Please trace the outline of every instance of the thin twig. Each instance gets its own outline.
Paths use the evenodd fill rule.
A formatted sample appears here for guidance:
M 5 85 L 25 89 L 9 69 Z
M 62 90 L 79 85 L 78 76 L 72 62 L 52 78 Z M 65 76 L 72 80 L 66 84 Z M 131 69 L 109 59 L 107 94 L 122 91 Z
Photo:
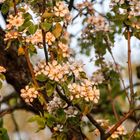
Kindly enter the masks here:
M 110 40 L 108 35 L 106 33 L 105 39 L 104 37 L 107 47 L 107 48 L 110 54 L 115 65 L 117 71 L 119 75 L 123 88 L 126 89 L 125 84 L 123 79 L 119 68 L 118 67 L 117 63 L 115 59 L 112 51 L 110 47 L 113 46 Z M 130 104 L 130 100 L 127 92 L 126 91 L 125 89 L 124 91 L 129 102 Z
M 129 140 L 133 140 L 134 134 L 135 134 L 137 129 L 139 128 L 140 124 L 140 120 L 139 120 L 135 127 L 130 135 Z
M 131 57 L 131 49 L 130 38 L 131 40 L 130 35 L 131 37 L 130 33 L 129 28 L 128 26 L 127 32 L 128 46 L 128 68 L 129 78 L 130 88 L 131 102 L 130 106 L 133 108 L 134 106 L 134 95 L 133 84 L 132 71 Z
M 48 51 L 46 47 L 46 33 L 42 28 L 42 39 L 44 51 L 46 60 L 46 63 L 48 63 Z M 43 0 L 43 7 L 41 7 L 42 9 L 42 15 L 45 11 L 46 7 L 46 0 Z M 44 18 L 42 18 L 42 22 L 44 22 Z
M 113 128 L 109 130 L 105 135 L 105 137 L 106 139 L 112 135 L 121 124 L 133 114 L 136 110 L 140 110 L 140 106 L 136 108 L 131 110 L 122 118 L 112 127 Z
M 19 140 L 23 140 L 21 138 L 19 127 L 15 118 L 14 113 L 11 113 L 11 117 L 15 126 L 15 130 L 18 134 L 18 136 Z
M 104 130 L 96 120 L 94 120 L 94 119 L 89 112 L 86 116 L 87 116 L 87 117 L 90 121 L 100 132 L 103 137 L 105 133 L 105 131 Z M 56 87 L 56 90 L 57 92 L 61 98 L 62 100 L 63 98 L 64 102 L 65 100 L 68 105 L 73 105 L 71 101 L 64 95 L 62 94 L 59 88 L 60 87 Z M 81 110 L 81 109 L 79 105 L 74 105 L 80 112 Z
M 33 82 L 38 89 L 39 86 L 35 78 L 33 67 L 30 61 L 29 55 L 28 52 L 27 47 L 24 47 L 25 57 L 30 71 L 32 78 Z
M 16 4 L 16 0 L 13 0 L 14 8 L 15 15 L 16 15 L 18 11 L 17 12 Z
M 115 98 L 112 102 L 112 109 L 114 114 L 117 121 L 119 120 L 119 117 L 116 110 L 115 105 Z

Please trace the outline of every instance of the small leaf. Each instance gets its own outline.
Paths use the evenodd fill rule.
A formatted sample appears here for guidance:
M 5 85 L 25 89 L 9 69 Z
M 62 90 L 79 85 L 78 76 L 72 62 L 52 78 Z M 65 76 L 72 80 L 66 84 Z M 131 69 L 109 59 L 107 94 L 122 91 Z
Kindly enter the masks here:
M 54 116 L 50 114 L 45 112 L 44 115 L 45 119 L 46 117 L 46 122 L 49 127 L 52 127 L 55 122 L 55 117 Z
M 56 111 L 56 117 L 57 115 L 56 120 L 59 122 L 64 123 L 66 118 L 66 113 L 65 115 L 64 109 L 60 108 Z
M 40 74 L 36 76 L 36 80 L 41 81 L 39 82 L 44 82 L 48 79 L 47 78 L 44 74 Z
M 51 29 L 52 24 L 48 23 L 46 20 L 45 22 L 41 23 L 41 28 L 45 31 L 49 31 L 50 27 Z
M 50 13 L 47 11 L 46 10 L 42 16 L 44 18 L 53 17 L 54 14 L 52 13 Z
M 0 90 L 2 87 L 2 82 L 0 80 Z
M 0 128 L 0 140 L 10 140 L 6 129 L 4 128 Z
M 1 12 L 4 14 L 7 14 L 9 10 L 9 5 L 7 3 L 3 3 L 1 8 Z
M 28 27 L 32 25 L 32 22 L 28 20 L 29 21 L 24 21 L 23 25 L 18 28 L 19 31 L 23 31 L 24 30 Z
M 37 52 L 37 51 L 34 45 L 32 45 L 32 44 L 28 46 L 28 50 L 31 56 L 38 53 Z
M 44 117 L 41 117 L 37 115 L 36 115 L 32 117 L 27 121 L 32 122 L 37 122 L 38 126 L 39 126 L 39 130 L 38 131 L 45 128 L 46 120 Z
M 23 13 L 23 19 L 24 17 L 25 21 L 30 21 L 28 20 L 32 19 L 32 17 L 29 13 L 25 13 L 24 15 Z
M 60 23 L 56 23 L 53 31 L 52 32 L 56 38 L 60 37 L 60 36 L 62 32 L 62 27 Z
M 5 80 L 5 76 L 1 73 L 0 74 L 0 78 L 1 80 Z
M 38 27 L 39 26 L 35 25 L 33 23 L 28 27 L 28 31 L 30 34 L 34 34 L 36 31 Z
M 46 91 L 48 96 L 50 97 L 53 93 L 55 89 L 56 85 L 54 84 L 50 84 L 52 83 L 47 82 L 46 87 Z
M 9 40 L 5 49 L 6 51 L 11 45 L 12 41 L 10 40 Z

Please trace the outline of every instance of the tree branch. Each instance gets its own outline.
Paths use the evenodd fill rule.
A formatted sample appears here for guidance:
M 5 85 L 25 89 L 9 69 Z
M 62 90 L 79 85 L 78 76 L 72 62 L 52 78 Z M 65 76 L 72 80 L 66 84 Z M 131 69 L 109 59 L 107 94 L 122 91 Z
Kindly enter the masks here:
M 27 47 L 24 47 L 25 57 L 30 71 L 32 78 L 33 82 L 38 89 L 39 86 L 35 78 L 35 77 L 32 65 L 30 61 L 29 55 L 28 52 Z
M 136 110 L 140 110 L 140 106 L 136 108 L 132 110 L 131 110 L 122 118 L 113 126 L 115 127 L 112 127 L 112 129 L 108 131 L 105 135 L 105 137 L 106 139 L 112 135 L 121 124 L 133 114 Z
M 87 116 L 87 117 L 94 126 L 100 131 L 101 134 L 101 138 L 102 136 L 103 138 L 105 134 L 104 129 L 99 125 L 101 124 L 97 124 L 99 123 L 95 120 L 94 119 L 89 112 L 86 116 Z M 72 102 L 64 95 L 63 95 L 58 87 L 56 87 L 56 90 L 57 92 L 61 98 L 62 100 L 63 98 L 64 102 L 65 100 L 68 105 L 72 105 L 73 106 Z M 77 105 L 74 105 L 80 112 L 81 110 L 80 106 L 76 104 Z M 100 139 L 103 140 L 102 138 Z
M 128 47 L 128 68 L 129 78 L 130 88 L 131 102 L 130 107 L 133 108 L 134 106 L 134 95 L 133 84 L 132 71 L 131 57 L 131 48 L 130 39 L 130 35 L 129 26 L 127 29 L 127 33 Z
M 133 139 L 134 137 L 134 133 L 135 135 L 136 131 L 140 126 L 140 120 L 139 120 L 135 127 L 130 135 L 129 140 L 135 140 Z

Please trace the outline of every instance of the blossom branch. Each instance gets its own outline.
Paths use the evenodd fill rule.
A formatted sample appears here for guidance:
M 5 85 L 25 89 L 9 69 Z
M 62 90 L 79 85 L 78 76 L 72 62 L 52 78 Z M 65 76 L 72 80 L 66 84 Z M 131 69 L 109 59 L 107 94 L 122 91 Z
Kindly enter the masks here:
M 103 128 L 99 125 L 97 121 L 95 120 L 94 119 L 89 112 L 86 116 L 87 116 L 87 117 L 90 121 L 100 132 L 101 133 L 101 137 L 104 137 L 105 133 Z M 58 87 L 56 87 L 56 90 L 60 97 L 65 101 L 67 101 L 65 102 L 69 105 L 73 105 L 71 101 L 64 95 L 63 95 Z M 79 105 L 74 105 L 80 112 L 81 110 L 81 109 Z M 101 140 L 103 140 L 102 138 Z
M 110 128 L 110 132 L 109 130 L 105 135 L 105 137 L 106 139 L 112 135 L 121 124 L 133 114 L 136 110 L 140 110 L 140 106 L 136 108 L 132 110 L 131 110 L 122 118 L 114 125 L 114 128 L 113 126 L 111 130 Z
M 136 132 L 136 131 L 140 126 L 140 119 L 134 128 L 131 134 L 130 135 L 129 140 L 133 140 L 134 135 Z

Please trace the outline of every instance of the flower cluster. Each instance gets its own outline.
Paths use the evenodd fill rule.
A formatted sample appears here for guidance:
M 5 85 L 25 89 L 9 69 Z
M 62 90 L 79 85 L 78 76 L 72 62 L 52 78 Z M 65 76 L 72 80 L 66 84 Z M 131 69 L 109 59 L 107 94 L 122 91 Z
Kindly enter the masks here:
M 42 34 L 41 30 L 38 29 L 35 33 L 36 34 L 31 35 L 26 37 L 26 42 L 28 43 L 37 44 L 41 42 L 42 42 Z
M 9 30 L 14 27 L 15 27 L 17 30 L 19 26 L 20 27 L 24 22 L 24 20 L 22 14 L 24 13 L 21 12 L 19 12 L 15 15 L 17 16 L 9 15 L 9 18 L 7 20 L 8 24 L 6 26 L 8 30 Z
M 40 74 L 45 74 L 43 75 L 50 77 L 48 78 L 57 82 L 65 80 L 64 79 L 64 75 L 69 73 L 69 69 L 68 65 L 64 64 L 60 65 L 62 64 L 58 64 L 56 60 L 53 60 L 50 64 L 50 61 L 47 66 L 45 61 L 40 62 L 34 69 L 35 76 L 39 75 Z
M 29 103 L 33 102 L 34 99 L 38 97 L 39 92 L 33 87 L 29 87 L 27 84 L 27 87 L 26 85 L 24 89 L 21 89 L 21 97 L 26 101 L 24 102 Z
M 42 31 L 38 29 L 35 33 L 36 34 L 31 35 L 26 37 L 26 41 L 27 43 L 31 43 L 37 45 L 37 44 L 42 42 Z M 53 45 L 51 44 L 55 41 L 55 37 L 51 32 L 47 32 L 46 35 L 46 43 L 47 41 L 48 45 Z
M 119 137 L 120 136 L 128 134 L 127 133 L 127 132 L 124 126 L 120 125 L 122 126 L 119 126 L 115 132 L 111 135 L 111 138 L 115 139 Z M 109 126 L 109 130 L 113 127 L 112 125 L 110 128 Z
M 109 29 L 108 25 L 104 18 L 105 17 L 103 17 L 99 15 L 97 16 L 92 16 L 88 17 L 87 22 L 88 24 L 93 26 L 94 27 L 92 32 L 94 32 L 97 31 L 95 32 L 101 31 L 105 31 L 106 33 Z
M 119 13 L 124 15 L 128 15 L 128 17 L 130 20 L 131 22 L 132 20 L 132 25 L 131 25 L 133 28 L 140 29 L 140 25 L 139 21 L 136 17 L 139 17 L 140 15 L 139 8 L 140 10 L 140 1 L 138 0 L 130 0 L 132 1 L 128 1 L 127 5 L 129 5 L 129 12 L 127 9 L 123 8 L 124 7 L 119 7 L 118 11 Z M 120 5 L 121 6 L 121 5 L 126 3 L 125 0 L 112 0 L 110 4 L 111 9 L 112 7 Z M 135 20 L 134 19 L 135 16 Z
M 60 49 L 61 53 L 64 58 L 67 57 L 71 56 L 70 55 L 70 50 L 67 44 L 65 44 L 61 42 L 60 43 L 59 41 L 58 46 Z
M 8 31 L 5 35 L 4 41 L 5 40 L 6 41 L 12 39 L 17 39 L 20 34 L 19 33 L 19 32 L 12 30 L 10 31 Z
M 80 10 L 84 9 L 85 8 L 89 9 L 88 10 L 88 11 L 93 12 L 93 3 L 92 3 L 87 0 L 83 1 L 82 3 L 78 3 L 76 7 Z
M 100 84 L 105 80 L 103 75 L 101 71 L 97 70 L 99 71 L 94 72 L 92 76 L 92 81 L 97 84 Z
M 51 101 L 49 101 L 49 103 L 47 105 L 47 111 L 52 114 L 54 113 L 56 109 L 61 108 L 63 108 L 64 104 L 61 99 L 62 98 L 60 98 L 55 95 Z
M 86 100 L 87 101 L 93 101 L 94 103 L 98 103 L 99 98 L 100 94 L 99 89 L 97 89 L 95 85 L 90 81 L 88 80 L 84 80 L 81 84 L 75 83 L 69 84 L 68 87 L 71 94 L 70 97 L 71 101 L 72 100 L 76 98 L 79 99 L 77 98 L 82 98 Z
M 67 103 L 63 102 L 61 98 L 55 95 L 54 95 L 53 99 L 50 101 L 49 102 L 47 105 L 47 111 L 52 114 L 55 114 L 55 111 L 60 108 L 64 108 L 64 111 L 66 114 L 67 119 L 69 117 L 74 117 L 78 114 L 78 110 L 74 107 L 72 106 L 66 107 L 68 106 Z
M 6 69 L 2 66 L 0 66 L 0 73 L 5 73 L 6 71 Z
M 56 2 L 56 6 L 54 6 L 54 14 L 58 17 L 64 17 L 69 14 L 69 12 L 68 7 L 63 3 L 65 2 L 58 1 L 60 2 Z
M 95 120 L 100 124 L 100 126 L 104 128 L 104 129 L 108 129 L 109 125 L 109 120 L 99 119 Z M 100 133 L 98 129 L 95 129 L 94 132 L 94 133 L 97 137 Z
M 84 66 L 82 62 L 81 61 L 77 62 L 72 60 L 71 62 L 70 60 L 69 67 L 70 65 L 70 69 L 74 74 L 77 79 L 80 75 L 80 72 L 83 72 L 84 71 L 83 66 Z
M 127 132 L 124 126 L 120 125 L 117 129 L 111 136 L 112 140 L 113 139 L 119 138 L 119 136 L 126 135 L 127 133 Z M 106 130 L 108 131 L 106 132 L 110 131 L 110 128 L 111 130 L 114 125 L 112 126 L 109 125 L 109 120 L 103 120 L 99 119 L 101 120 L 96 120 L 100 125 L 102 127 Z M 95 135 L 99 135 L 100 133 L 98 129 L 95 129 L 94 131 Z
M 35 66 L 34 69 L 35 76 L 42 74 L 43 74 L 48 77 L 48 78 L 57 82 L 61 82 L 62 80 L 62 83 L 65 79 L 65 75 L 71 75 L 73 73 L 76 78 L 78 78 L 80 74 L 80 72 L 81 72 L 85 71 L 83 69 L 83 64 L 76 62 L 72 62 L 72 61 L 70 62 L 59 64 L 58 63 L 56 60 L 51 61 L 53 62 L 49 62 L 47 65 L 45 61 L 42 61 Z
M 66 113 L 67 117 L 74 117 L 78 114 L 78 110 L 72 106 L 69 106 L 68 108 L 63 111 Z

